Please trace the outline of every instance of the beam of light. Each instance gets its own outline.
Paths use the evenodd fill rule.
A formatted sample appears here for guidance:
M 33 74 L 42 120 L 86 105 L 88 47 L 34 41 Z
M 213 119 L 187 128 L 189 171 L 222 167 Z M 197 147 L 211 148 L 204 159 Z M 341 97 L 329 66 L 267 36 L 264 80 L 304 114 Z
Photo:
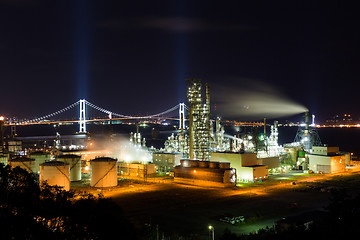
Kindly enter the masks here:
M 86 99 L 87 97 L 88 86 L 89 76 L 89 58 L 90 56 L 89 51 L 91 35 L 91 1 L 83 0 L 74 1 L 74 12 L 75 22 L 74 27 L 75 49 L 74 53 L 75 69 L 75 74 L 77 85 L 77 94 L 78 99 Z
M 216 101 L 218 112 L 222 116 L 228 118 L 239 118 L 249 120 L 258 120 L 264 118 L 276 118 L 294 115 L 308 111 L 306 107 L 292 100 L 273 87 L 259 81 L 239 80 L 244 81 L 244 85 L 240 87 L 230 86 L 232 87 L 224 86 L 217 86 L 212 89 L 217 89 L 212 92 L 213 103 Z
M 189 77 L 187 75 L 188 53 L 187 55 L 188 49 L 188 37 L 186 32 L 182 31 L 174 32 L 175 44 L 175 50 L 176 78 L 176 82 L 178 98 L 178 102 L 185 102 L 186 100 L 185 96 L 186 88 L 185 79 Z M 174 6 L 175 10 L 175 13 L 179 18 L 175 24 L 178 26 L 182 25 L 181 20 L 179 20 L 185 13 L 186 6 L 187 2 L 185 1 L 177 1 Z

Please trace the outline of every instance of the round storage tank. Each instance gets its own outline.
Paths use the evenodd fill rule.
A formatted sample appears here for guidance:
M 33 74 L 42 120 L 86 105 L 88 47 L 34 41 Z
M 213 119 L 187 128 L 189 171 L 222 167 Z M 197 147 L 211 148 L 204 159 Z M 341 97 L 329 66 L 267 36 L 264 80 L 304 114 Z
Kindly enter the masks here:
M 209 162 L 209 168 L 213 168 L 214 169 L 219 168 L 219 162 Z
M 35 159 L 35 172 L 38 173 L 39 173 L 39 165 L 45 162 L 50 161 L 50 154 L 49 152 L 37 151 L 29 154 L 29 157 Z
M 18 156 L 9 160 L 9 165 L 14 168 L 16 167 L 20 167 L 26 170 L 31 173 L 34 173 L 35 171 L 35 159 L 30 158 L 23 156 Z
M 193 167 L 199 167 L 199 160 L 191 160 L 190 162 L 190 166 Z
M 209 161 L 199 161 L 199 167 L 204 168 L 209 168 Z
M 219 165 L 220 168 L 223 169 L 229 169 L 230 167 L 230 162 L 220 162 Z
M 64 188 L 64 190 L 69 191 L 70 189 L 70 176 L 69 178 L 70 173 L 69 164 L 64 162 L 58 161 L 50 161 L 40 164 L 40 172 L 39 181 L 40 185 L 45 181 L 47 181 L 48 185 L 53 186 L 57 185 Z
M 57 157 L 57 160 L 62 161 L 69 164 L 70 166 L 70 180 L 73 181 L 80 181 L 81 179 L 81 155 L 78 155 L 70 154 L 68 155 L 61 155 Z
M 101 158 L 97 158 L 90 161 L 91 175 L 90 187 L 109 187 L 116 186 L 117 184 L 117 160 L 112 158 L 107 157 L 103 157 Z
M 180 161 L 180 165 L 183 167 L 190 167 L 190 160 L 186 159 L 181 159 Z

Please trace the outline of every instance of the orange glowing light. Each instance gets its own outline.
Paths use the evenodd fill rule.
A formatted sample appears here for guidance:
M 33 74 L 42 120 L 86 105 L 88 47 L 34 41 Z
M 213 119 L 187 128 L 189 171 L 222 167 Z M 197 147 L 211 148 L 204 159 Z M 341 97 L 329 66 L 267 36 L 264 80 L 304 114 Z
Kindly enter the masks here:
M 5 117 L 4 116 L 0 116 L 0 121 L 4 121 Z

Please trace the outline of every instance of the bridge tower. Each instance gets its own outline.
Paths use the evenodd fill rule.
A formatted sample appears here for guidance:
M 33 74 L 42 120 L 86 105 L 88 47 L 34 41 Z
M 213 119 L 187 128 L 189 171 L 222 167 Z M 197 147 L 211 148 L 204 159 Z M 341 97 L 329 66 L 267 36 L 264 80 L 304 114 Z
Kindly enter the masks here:
M 179 108 L 179 128 L 182 132 L 185 127 L 185 103 L 180 103 Z
M 86 133 L 86 104 L 85 99 L 80 99 L 80 108 L 79 125 L 79 133 Z

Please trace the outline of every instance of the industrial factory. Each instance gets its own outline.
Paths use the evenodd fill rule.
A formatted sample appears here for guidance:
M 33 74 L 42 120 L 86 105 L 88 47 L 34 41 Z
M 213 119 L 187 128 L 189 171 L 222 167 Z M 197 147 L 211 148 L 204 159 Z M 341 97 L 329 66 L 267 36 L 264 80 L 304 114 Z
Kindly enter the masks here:
M 179 123 L 176 131 L 171 131 L 160 147 L 148 146 L 151 141 L 155 139 L 159 133 L 153 128 L 152 139 L 142 136 L 139 121 L 136 122 L 136 132 L 131 132 L 129 138 L 118 141 L 113 131 L 111 116 L 109 119 L 111 131 L 110 136 L 101 144 L 88 134 L 82 133 L 71 136 L 61 136 L 58 132 L 52 137 L 16 137 L 12 128 L 11 137 L 4 139 L 4 118 L 0 121 L 1 133 L 1 146 L 0 163 L 22 168 L 29 172 L 38 174 L 40 184 L 44 183 L 61 186 L 68 190 L 73 182 L 82 182 L 87 186 L 104 188 L 117 186 L 122 179 L 130 179 L 143 181 L 158 176 L 169 176 L 176 183 L 213 187 L 222 187 L 235 186 L 240 182 L 251 182 L 267 180 L 271 174 L 281 172 L 285 169 L 293 169 L 319 173 L 335 173 L 345 171 L 346 166 L 350 164 L 350 153 L 339 151 L 339 147 L 332 147 L 322 144 L 314 124 L 314 116 L 312 116 L 313 123 L 310 124 L 310 112 L 305 112 L 304 123 L 300 124 L 293 142 L 282 146 L 278 144 L 279 134 L 279 124 L 276 120 L 271 124 L 267 124 L 265 118 L 263 123 L 250 127 L 244 131 L 237 130 L 234 134 L 227 133 L 222 118 L 211 116 L 210 97 L 210 84 L 202 84 L 202 79 L 187 79 L 187 104 L 183 103 L 179 104 Z

